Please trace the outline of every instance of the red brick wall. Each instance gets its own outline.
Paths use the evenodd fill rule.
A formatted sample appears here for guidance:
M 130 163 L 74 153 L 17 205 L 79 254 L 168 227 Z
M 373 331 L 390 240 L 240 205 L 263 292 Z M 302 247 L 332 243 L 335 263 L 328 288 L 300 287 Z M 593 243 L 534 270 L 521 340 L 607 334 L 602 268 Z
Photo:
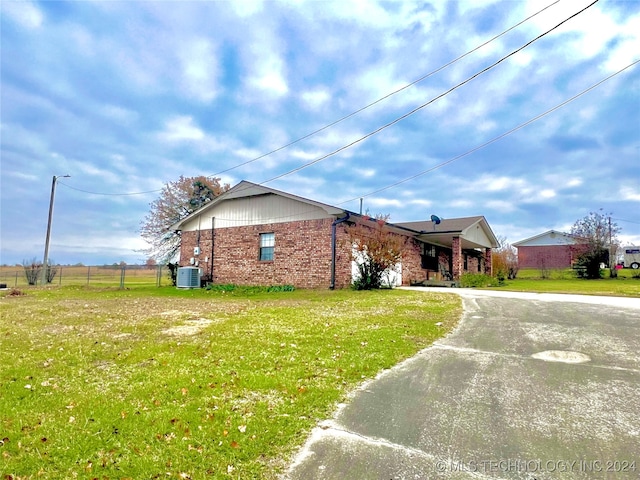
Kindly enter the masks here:
M 486 248 L 484 254 L 484 261 L 485 273 L 488 275 L 493 275 L 492 262 L 492 249 L 490 248 Z
M 422 269 L 421 264 L 421 259 L 422 247 L 418 242 L 411 238 L 407 242 L 402 258 L 402 279 L 403 285 L 410 285 L 411 282 L 422 281 L 426 279 L 426 270 Z
M 213 282 L 221 284 L 229 283 L 241 285 L 280 285 L 291 284 L 301 288 L 329 288 L 331 281 L 331 226 L 333 219 L 325 219 L 216 229 L 214 233 L 213 262 Z M 211 229 L 200 231 L 200 255 L 194 256 L 193 252 L 196 245 L 198 232 L 191 231 L 182 233 L 180 265 L 187 266 L 191 257 L 197 258 L 205 276 L 211 272 Z M 336 288 L 343 288 L 351 284 L 351 261 L 350 252 L 344 246 L 344 227 L 338 224 L 337 231 L 336 272 Z M 259 251 L 260 233 L 275 233 L 274 261 L 259 261 Z M 205 262 L 207 256 L 209 261 Z
M 452 240 L 452 270 L 451 274 L 452 274 L 454 280 L 458 280 L 463 272 L 463 261 L 461 243 L 460 238 L 456 236 Z
M 520 268 L 543 268 L 550 269 L 571 267 L 573 258 L 572 253 L 573 246 L 567 245 L 556 245 L 552 246 L 522 246 L 518 247 L 518 264 Z
M 332 219 L 317 220 L 215 229 L 214 233 L 213 282 L 220 284 L 230 283 L 240 285 L 278 285 L 291 284 L 301 288 L 329 288 L 331 281 L 331 229 Z M 206 279 L 211 272 L 211 229 L 200 231 L 200 255 L 194 255 L 198 232 L 190 231 L 182 233 L 180 266 L 188 266 L 190 258 L 195 258 Z M 343 224 L 338 224 L 336 231 L 336 265 L 335 288 L 350 287 L 352 276 L 350 245 Z M 409 238 L 402 262 L 402 274 L 403 284 L 407 285 L 412 281 L 426 279 L 426 272 L 421 267 L 421 246 L 414 240 Z M 274 260 L 268 262 L 258 261 L 260 233 L 275 233 Z

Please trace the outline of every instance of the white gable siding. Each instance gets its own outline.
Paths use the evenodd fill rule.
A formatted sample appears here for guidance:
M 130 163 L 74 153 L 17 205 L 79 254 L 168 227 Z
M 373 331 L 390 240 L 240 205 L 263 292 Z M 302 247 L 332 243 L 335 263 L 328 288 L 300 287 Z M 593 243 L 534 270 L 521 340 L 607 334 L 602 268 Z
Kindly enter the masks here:
M 273 194 L 267 194 L 257 196 L 237 198 L 223 201 L 186 222 L 182 227 L 182 231 L 191 231 L 211 228 L 212 217 L 215 217 L 215 229 L 275 223 L 284 223 L 294 221 L 322 219 L 331 217 L 322 208 Z
M 492 244 L 491 240 L 482 227 L 479 223 L 461 232 L 462 233 L 463 243 L 470 242 L 476 245 L 476 248 L 482 248 L 480 247 L 490 248 Z
M 574 239 L 570 236 L 559 232 L 547 232 L 546 234 L 538 236 L 522 242 L 518 242 L 517 247 L 536 246 L 544 246 L 567 245 L 572 245 L 576 243 Z

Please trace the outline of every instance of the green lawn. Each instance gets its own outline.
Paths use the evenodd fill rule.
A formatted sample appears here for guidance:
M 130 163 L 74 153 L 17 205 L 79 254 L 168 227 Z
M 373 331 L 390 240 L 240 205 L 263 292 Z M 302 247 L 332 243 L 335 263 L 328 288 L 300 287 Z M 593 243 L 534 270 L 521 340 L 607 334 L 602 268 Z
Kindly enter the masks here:
M 503 286 L 498 287 L 494 289 L 516 291 L 583 294 L 590 295 L 606 295 L 640 297 L 640 280 L 638 276 L 640 272 L 628 269 L 620 270 L 617 278 L 609 278 L 608 271 L 605 271 L 605 278 L 594 280 L 577 279 L 572 270 L 553 270 L 545 273 L 550 278 L 541 278 L 541 271 L 534 269 L 519 271 L 518 276 L 515 280 L 507 280 Z
M 3 294 L 0 298 L 0 466 L 3 478 L 56 479 L 275 478 L 318 420 L 330 417 L 337 404 L 361 382 L 411 356 L 452 329 L 461 314 L 461 302 L 456 296 L 397 290 L 367 292 L 343 291 L 303 291 L 268 293 L 257 289 L 240 289 L 233 292 L 144 287 L 125 290 L 76 287 L 24 289 L 25 296 Z

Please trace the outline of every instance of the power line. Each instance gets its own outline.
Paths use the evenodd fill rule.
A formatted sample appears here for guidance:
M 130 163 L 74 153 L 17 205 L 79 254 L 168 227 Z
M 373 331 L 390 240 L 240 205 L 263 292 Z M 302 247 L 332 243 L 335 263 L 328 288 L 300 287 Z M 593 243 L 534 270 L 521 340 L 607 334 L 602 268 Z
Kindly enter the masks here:
M 340 205 L 379 193 L 407 182 L 424 175 L 430 172 L 443 167 L 475 152 L 515 132 L 549 114 L 557 110 L 594 89 L 603 83 L 630 68 L 640 63 L 640 60 L 637 60 L 603 79 L 579 93 L 548 110 L 486 142 L 444 162 L 436 165 L 426 170 L 384 187 L 368 193 L 337 204 Z
M 526 18 L 499 34 L 493 37 L 469 51 L 461 55 L 442 66 L 424 75 L 410 83 L 405 85 L 362 107 L 353 112 L 342 117 L 324 126 L 305 135 L 282 146 L 260 155 L 259 156 L 213 174 L 209 177 L 214 177 L 227 172 L 254 162 L 278 152 L 300 142 L 336 125 L 379 103 L 396 94 L 428 78 L 450 66 L 469 55 L 499 38 L 561 1 L 557 0 Z
M 607 81 L 640 63 L 640 60 L 637 60 L 615 72 L 564 101 L 509 130 L 463 153 L 423 171 L 399 181 L 378 189 L 341 202 L 334 205 L 341 205 L 367 197 L 395 187 L 424 175 L 452 163 L 477 151 L 525 127 L 563 107 L 600 86 Z M 300 213 L 297 214 L 278 217 L 273 217 L 279 219 L 292 218 Z M 613 218 L 614 220 L 640 224 L 640 222 Z M 242 221 L 243 219 L 224 218 L 223 220 L 230 221 Z
M 624 219 L 612 218 L 612 220 L 626 222 L 624 223 L 629 223 L 636 224 L 640 225 L 640 222 L 636 221 L 626 220 Z
M 159 192 L 163 188 L 159 189 L 141 192 L 119 193 L 110 193 L 94 192 L 81 189 L 71 186 L 65 183 L 59 181 L 58 183 L 70 189 L 85 193 L 97 195 L 108 196 L 129 196 L 140 195 Z
M 427 102 L 419 106 L 386 124 L 359 138 L 337 149 L 314 160 L 281 174 L 264 181 L 259 184 L 262 185 L 284 177 L 318 163 L 359 143 L 396 124 L 445 96 L 495 67 L 507 59 L 526 48 L 541 38 L 545 36 L 565 23 L 583 12 L 600 0 L 595 0 L 579 11 L 575 13 L 555 26 L 531 40 L 502 58 L 446 91 L 438 95 Z
M 556 0 L 538 11 L 527 17 L 495 36 L 438 68 L 405 85 L 362 107 L 322 127 L 286 144 L 256 157 L 208 176 L 209 177 L 214 177 L 235 169 L 249 164 L 278 152 L 315 135 L 340 123 L 408 88 L 419 83 L 450 66 L 501 37 L 560 2 L 562 0 Z M 66 184 L 60 181 L 59 183 L 71 189 L 85 193 L 108 196 L 127 196 L 140 195 L 160 192 L 163 188 L 142 192 L 118 193 L 111 193 L 95 192 L 79 189 Z M 329 154 L 332 155 L 336 152 Z

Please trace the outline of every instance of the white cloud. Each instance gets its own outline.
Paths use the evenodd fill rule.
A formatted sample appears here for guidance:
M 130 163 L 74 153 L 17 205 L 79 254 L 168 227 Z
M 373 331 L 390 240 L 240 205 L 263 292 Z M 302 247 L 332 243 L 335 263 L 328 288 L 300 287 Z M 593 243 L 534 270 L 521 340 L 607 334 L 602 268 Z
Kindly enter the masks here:
M 580 178 L 571 178 L 566 181 L 566 186 L 569 188 L 575 187 L 579 186 L 583 184 L 583 180 Z
M 207 103 L 215 99 L 218 93 L 218 85 L 217 85 L 219 73 L 218 56 L 213 44 L 207 39 L 202 38 L 185 42 L 178 53 L 182 69 L 182 84 L 187 96 L 192 97 Z
M 620 193 L 621 197 L 625 200 L 637 202 L 640 202 L 640 190 L 627 186 L 625 186 L 620 189 Z
M 265 69 L 266 71 L 261 72 L 250 81 L 251 85 L 256 88 L 272 94 L 276 96 L 283 96 L 287 94 L 289 90 L 285 79 L 279 69 L 282 65 L 278 62 L 275 64 Z
M 356 175 L 361 178 L 372 178 L 376 175 L 377 171 L 377 170 L 372 168 L 364 169 L 360 168 L 356 168 L 354 169 L 355 175 Z
M 231 7 L 235 14 L 242 18 L 249 17 L 263 11 L 264 7 L 264 0 L 244 0 L 238 1 L 228 2 L 228 6 Z
M 324 88 L 318 88 L 313 90 L 308 90 L 304 92 L 300 95 L 301 99 L 308 109 L 316 110 L 324 106 L 331 97 L 328 89 Z
M 290 157 L 307 161 L 313 160 L 321 156 L 321 153 L 314 151 L 307 151 L 299 149 L 290 150 L 288 155 Z
M 36 182 L 40 180 L 39 176 L 37 175 L 29 174 L 21 172 L 13 171 L 15 172 L 8 172 L 5 174 L 9 177 L 17 178 L 20 181 L 32 182 Z
M 100 178 L 103 182 L 115 184 L 120 184 L 120 176 L 108 168 L 99 167 L 85 161 L 70 160 L 73 166 L 71 171 L 78 172 L 77 177 L 83 178 L 82 174 Z
M 387 198 L 369 198 L 369 203 L 374 206 L 383 208 L 384 207 L 400 207 L 404 204 L 400 200 Z
M 539 194 L 540 198 L 544 199 L 548 199 L 552 198 L 556 196 L 556 192 L 554 190 L 550 189 L 542 189 Z
M 517 208 L 514 202 L 502 200 L 491 200 L 486 202 L 484 206 L 492 210 L 495 210 L 502 213 L 514 212 Z
M 19 1 L 5 1 L 0 2 L 1 12 L 7 15 L 17 23 L 26 28 L 31 29 L 35 29 L 42 26 L 44 19 L 43 13 L 36 6 L 33 2 L 25 0 Z
M 111 120 L 120 124 L 130 124 L 136 121 L 139 116 L 137 112 L 132 110 L 128 109 L 115 105 L 103 105 L 100 109 L 103 115 Z
M 281 42 L 268 27 L 270 25 L 262 25 L 248 33 L 249 37 L 246 48 L 242 51 L 243 67 L 246 71 L 245 78 L 245 85 L 251 90 L 259 90 L 257 98 L 255 93 L 247 93 L 246 101 L 254 103 L 265 102 L 259 95 L 267 95 L 269 103 L 275 98 L 283 97 L 290 91 L 286 79 L 287 64 L 281 53 L 282 47 Z
M 620 27 L 620 33 L 623 38 L 608 51 L 609 55 L 604 64 L 604 70 L 611 72 L 620 70 L 638 59 L 638 53 L 640 46 L 640 15 L 630 17 L 624 25 Z
M 406 202 L 411 205 L 415 205 L 421 207 L 430 207 L 432 206 L 434 202 L 430 200 L 422 199 L 416 199 Z
M 450 202 L 448 202 L 448 205 L 454 208 L 459 208 L 463 209 L 468 208 L 474 205 L 473 201 L 467 200 L 458 199 Z
M 154 136 L 163 142 L 176 145 L 181 144 L 190 144 L 198 153 L 207 154 L 216 151 L 229 150 L 233 141 L 226 142 L 214 136 L 209 135 L 197 125 L 192 116 L 175 116 L 165 122 L 164 129 Z
M 205 133 L 194 122 L 193 118 L 190 116 L 176 116 L 169 120 L 165 124 L 165 128 L 162 132 L 158 134 L 161 140 L 172 142 L 195 141 L 202 141 L 205 137 Z

